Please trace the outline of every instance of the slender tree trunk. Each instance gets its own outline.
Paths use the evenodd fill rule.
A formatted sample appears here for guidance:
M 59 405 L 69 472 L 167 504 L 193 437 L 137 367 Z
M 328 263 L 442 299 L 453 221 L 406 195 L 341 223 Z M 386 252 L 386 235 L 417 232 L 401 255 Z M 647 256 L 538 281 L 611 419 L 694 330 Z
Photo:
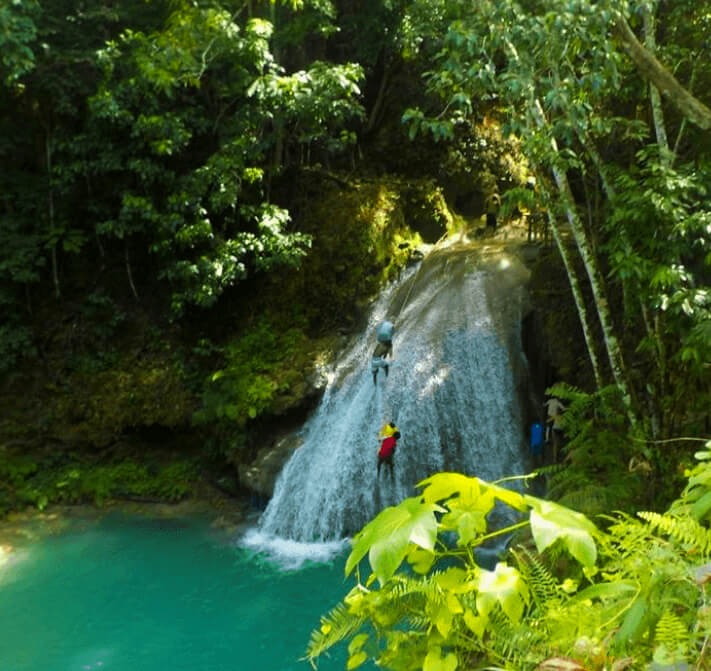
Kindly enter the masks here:
M 565 209 L 567 219 L 590 281 L 597 311 L 603 333 L 603 337 L 615 382 L 622 396 L 630 423 L 633 427 L 637 424 L 633 406 L 633 401 L 627 379 L 623 355 L 615 334 L 608 303 L 596 260 L 585 235 L 584 227 L 575 208 L 574 198 L 565 172 L 552 162 L 551 170 Z M 532 110 L 536 126 L 545 131 L 547 124 L 542 106 L 538 99 L 533 99 Z M 552 137 L 551 144 L 554 154 L 559 153 L 556 141 Z
M 365 132 L 370 133 L 376 126 L 380 118 L 386 95 L 387 90 L 389 85 L 394 67 L 386 62 L 383 65 L 383 74 L 381 78 L 376 98 L 367 121 Z M 387 56 L 382 57 L 387 61 Z
M 128 241 L 127 238 L 124 242 L 125 246 L 124 247 L 125 265 L 128 279 L 130 287 L 135 299 L 138 301 L 139 297 L 133 280 L 132 271 L 130 260 L 129 251 Z
M 652 109 L 655 131 L 656 136 L 663 164 L 668 165 L 670 160 L 668 142 L 661 97 L 658 89 L 654 83 L 649 82 L 650 97 L 650 101 Z M 645 46 L 649 53 L 654 55 L 656 51 L 656 24 L 655 17 L 650 9 L 646 8 L 643 11 L 643 16 L 645 39 Z
M 673 148 L 670 166 L 678 155 L 679 146 L 687 124 L 687 119 L 685 116 L 681 122 L 675 143 Z M 694 84 L 697 71 L 698 59 L 694 59 L 694 63 L 689 84 L 689 92 L 693 91 Z
M 654 359 L 657 367 L 659 379 L 659 388 L 657 396 L 663 399 L 666 389 L 665 381 L 666 371 L 665 352 L 660 336 L 659 322 L 658 315 L 655 315 L 653 324 L 644 300 L 640 298 L 639 303 L 641 313 L 647 336 L 654 344 Z M 591 158 L 601 177 L 604 190 L 610 202 L 614 204 L 616 197 L 616 193 L 610 181 L 603 161 L 593 142 L 585 135 L 579 132 L 578 137 Z M 656 439 L 661 435 L 664 419 L 657 402 L 653 402 L 651 417 L 652 438 Z M 623 243 L 627 243 L 627 236 L 624 228 L 618 231 Z M 636 285 L 632 288 L 632 292 L 638 295 L 642 295 L 640 286 Z M 622 281 L 623 290 L 629 293 L 625 288 L 628 282 Z
M 583 294 L 578 279 L 577 274 L 569 248 L 564 239 L 557 220 L 548 207 L 547 216 L 549 226 L 564 264 L 580 321 L 597 388 L 600 389 L 603 385 L 603 378 L 600 365 L 595 346 L 595 341 L 590 324 Z M 544 186 L 540 186 L 541 191 L 547 201 L 552 204 L 551 198 Z
M 628 384 L 622 351 L 616 338 L 607 300 L 595 257 L 586 238 L 583 225 L 575 209 L 575 201 L 565 172 L 558 167 L 555 160 L 551 162 L 551 170 L 561 198 L 571 230 L 589 278 L 597 311 L 603 334 L 603 338 L 614 378 L 623 400 L 628 419 L 633 427 L 637 424 L 631 392 Z M 529 102 L 535 128 L 544 132 L 549 129 L 543 108 L 538 98 L 533 96 Z M 550 144 L 554 157 L 558 156 L 558 149 L 556 139 L 551 135 Z M 507 43 L 514 59 L 519 60 L 515 46 L 507 39 Z
M 48 183 L 48 216 L 49 220 L 50 236 L 54 238 L 54 223 L 55 217 L 53 191 L 52 176 L 51 142 L 50 131 L 46 128 L 45 137 L 45 143 L 46 163 Z M 61 294 L 58 273 L 57 248 L 57 241 L 54 240 L 51 248 L 51 258 L 52 276 L 55 292 L 55 297 L 59 298 Z

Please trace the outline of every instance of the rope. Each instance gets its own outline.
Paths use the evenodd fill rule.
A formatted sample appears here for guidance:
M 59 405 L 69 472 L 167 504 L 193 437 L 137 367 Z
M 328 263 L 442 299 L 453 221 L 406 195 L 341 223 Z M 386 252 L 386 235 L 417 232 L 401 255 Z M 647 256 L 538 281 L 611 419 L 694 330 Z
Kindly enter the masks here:
M 412 290 L 416 282 L 416 280 L 427 256 L 433 252 L 443 240 L 447 237 L 448 233 L 446 231 L 438 240 L 430 250 L 424 255 L 416 272 L 412 279 L 411 285 L 406 296 L 397 313 L 394 319 L 396 322 L 404 307 L 407 303 L 409 299 Z

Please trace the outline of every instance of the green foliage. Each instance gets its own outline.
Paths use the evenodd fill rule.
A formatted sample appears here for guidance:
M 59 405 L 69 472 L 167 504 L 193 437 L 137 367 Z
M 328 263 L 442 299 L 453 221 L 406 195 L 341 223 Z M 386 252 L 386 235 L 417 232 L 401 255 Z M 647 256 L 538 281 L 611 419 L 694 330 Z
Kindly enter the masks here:
M 612 510 L 631 510 L 640 503 L 645 492 L 645 480 L 652 477 L 650 461 L 656 458 L 643 442 L 636 441 L 626 435 L 624 407 L 618 389 L 612 385 L 590 394 L 565 383 L 559 383 L 548 389 L 548 393 L 561 399 L 567 407 L 560 422 L 567 441 L 562 449 L 563 468 L 549 474 L 547 481 L 549 496 L 563 504 L 590 515 L 600 514 Z M 634 459 L 649 467 L 650 470 L 625 467 Z M 652 501 L 645 501 L 646 506 Z
M 39 5 L 33 0 L 15 0 L 4 4 L 0 9 L 0 77 L 6 86 L 10 86 L 35 67 L 35 56 L 30 45 L 36 37 L 37 29 L 32 16 L 39 9 Z
M 365 621 L 375 634 L 373 644 L 351 655 L 350 665 L 364 659 L 362 652 L 389 669 L 409 669 L 421 664 L 426 668 L 450 668 L 487 649 L 486 645 L 500 628 L 501 618 L 516 629 L 531 606 L 531 591 L 517 568 L 501 560 L 492 571 L 475 566 L 473 550 L 491 538 L 508 532 L 527 523 L 520 522 L 499 531 L 487 532 L 486 517 L 498 502 L 516 511 L 530 511 L 533 536 L 541 551 L 556 543 L 591 569 L 597 555 L 593 538 L 599 532 L 584 516 L 549 502 L 516 492 L 499 485 L 452 473 L 434 475 L 421 483 L 422 493 L 382 512 L 353 538 L 353 551 L 346 562 L 346 574 L 352 572 L 367 552 L 373 573 L 364 586 L 360 582 L 349 594 L 332 616 L 338 627 L 325 627 L 313 634 L 308 654 L 311 660 L 346 634 L 352 636 Z M 404 560 L 419 577 L 410 577 L 408 570 L 397 572 Z M 380 583 L 379 590 L 371 587 L 376 575 Z M 456 545 L 446 538 L 450 533 L 457 537 Z
M 0 325 L 0 374 L 6 373 L 13 370 L 19 363 L 23 359 L 31 358 L 36 352 L 33 335 L 29 328 L 21 324 L 17 324 L 16 319 L 11 319 Z
M 192 494 L 198 478 L 196 466 L 193 462 L 185 460 L 174 461 L 167 465 L 150 466 L 128 459 L 106 464 L 90 464 L 50 455 L 36 458 L 6 450 L 0 463 L 0 477 L 9 486 L 0 493 L 0 515 L 12 509 L 29 505 L 42 509 L 53 503 L 91 503 L 102 505 L 114 499 L 146 499 L 173 502 L 181 500 Z
M 224 349 L 225 367 L 214 372 L 206 382 L 202 402 L 202 408 L 193 415 L 195 423 L 224 422 L 242 428 L 248 420 L 255 418 L 270 407 L 276 395 L 288 393 L 290 387 L 301 380 L 300 372 L 292 367 L 294 360 L 308 341 L 301 329 L 293 328 L 284 332 L 279 332 L 268 318 L 263 318 L 258 324 Z
M 355 536 L 345 572 L 353 571 L 368 551 L 373 574 L 363 583 L 358 572 L 358 583 L 312 634 L 306 656 L 312 662 L 342 639 L 350 639 L 347 668 L 355 668 L 370 658 L 379 666 L 391 670 L 477 668 L 490 666 L 521 669 L 558 668 L 561 662 L 574 659 L 576 668 L 605 669 L 635 657 L 639 664 L 692 664 L 701 659 L 706 645 L 711 551 L 708 544 L 708 527 L 693 519 L 689 493 L 698 501 L 711 491 L 709 452 L 703 452 L 688 486 L 666 516 L 639 513 L 646 523 L 621 514 L 609 519 L 607 531 L 601 532 L 586 517 L 556 504 L 451 472 L 435 475 L 419 484 L 423 493 L 381 513 Z M 489 539 L 529 524 L 535 551 L 528 545 L 515 547 L 490 571 L 478 565 L 472 549 Z M 527 520 L 493 531 L 487 529 L 486 517 L 497 501 L 529 516 Z M 462 521 L 466 515 L 477 515 L 476 530 Z

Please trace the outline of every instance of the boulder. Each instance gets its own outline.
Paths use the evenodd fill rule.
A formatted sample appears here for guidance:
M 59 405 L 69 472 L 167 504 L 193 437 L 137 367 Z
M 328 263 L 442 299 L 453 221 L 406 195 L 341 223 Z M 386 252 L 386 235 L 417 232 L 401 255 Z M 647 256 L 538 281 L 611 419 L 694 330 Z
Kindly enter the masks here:
M 295 433 L 290 433 L 276 440 L 269 446 L 258 451 L 256 459 L 248 464 L 240 464 L 238 468 L 240 483 L 248 489 L 260 495 L 269 497 L 273 495 L 275 482 L 284 465 L 295 449 L 300 448 L 304 440 Z

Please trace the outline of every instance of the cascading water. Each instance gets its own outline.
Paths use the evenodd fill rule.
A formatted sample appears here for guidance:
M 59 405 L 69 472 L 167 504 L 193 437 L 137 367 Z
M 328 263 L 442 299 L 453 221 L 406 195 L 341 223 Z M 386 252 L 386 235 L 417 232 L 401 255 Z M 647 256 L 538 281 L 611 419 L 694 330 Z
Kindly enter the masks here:
M 452 470 L 489 479 L 523 472 L 526 455 L 521 402 L 527 367 L 520 340 L 521 322 L 525 308 L 527 271 L 516 256 L 500 250 L 460 245 L 434 251 L 402 281 L 386 290 L 371 310 L 365 332 L 347 349 L 333 370 L 322 401 L 303 429 L 303 444 L 289 459 L 277 481 L 274 494 L 259 523 L 258 536 L 305 542 L 337 540 L 356 532 L 381 509 L 416 493 L 412 486 L 434 472 Z M 376 386 L 369 368 L 377 324 L 386 317 L 395 323 L 394 352 L 387 380 L 380 370 Z M 385 422 L 393 420 L 402 432 L 394 459 L 394 478 L 385 467 L 376 478 L 378 431 Z

